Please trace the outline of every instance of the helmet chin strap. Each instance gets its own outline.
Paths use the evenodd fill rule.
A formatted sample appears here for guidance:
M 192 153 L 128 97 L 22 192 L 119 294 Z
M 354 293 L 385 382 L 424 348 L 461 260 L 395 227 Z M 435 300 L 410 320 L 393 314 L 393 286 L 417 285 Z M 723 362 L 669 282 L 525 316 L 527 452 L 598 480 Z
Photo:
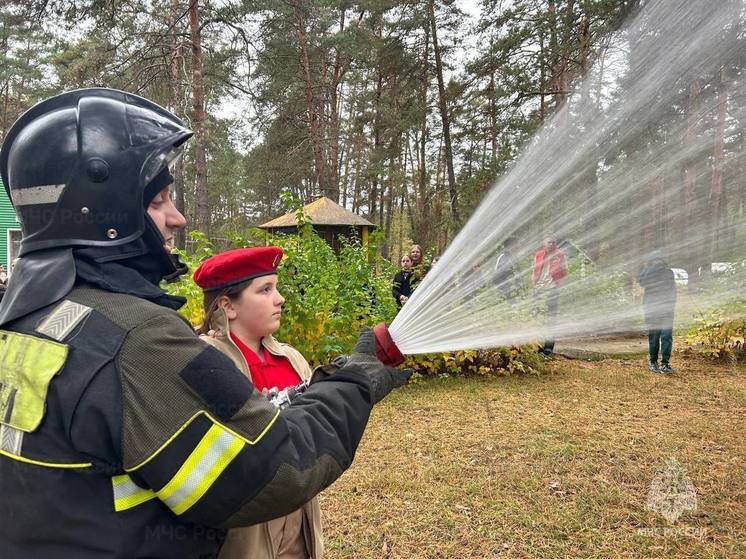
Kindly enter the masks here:
M 178 255 L 174 254 L 169 254 L 169 258 L 170 258 L 175 269 L 176 270 L 172 273 L 163 277 L 163 280 L 169 283 L 174 283 L 172 282 L 178 281 L 181 276 L 187 274 L 189 271 L 187 264 L 180 259 Z
M 143 282 L 157 288 L 162 280 L 173 281 L 188 271 L 187 266 L 175 256 L 168 253 L 164 247 L 165 241 L 152 219 L 145 212 L 145 229 L 141 237 L 124 245 L 96 247 L 83 247 L 74 249 L 75 259 L 82 259 L 90 264 L 81 269 L 87 281 L 96 282 L 100 279 L 109 289 L 128 291 L 127 283 L 132 281 L 131 276 L 129 279 L 119 278 L 121 274 L 128 275 L 123 270 L 110 266 L 115 264 L 127 268 L 142 278 Z

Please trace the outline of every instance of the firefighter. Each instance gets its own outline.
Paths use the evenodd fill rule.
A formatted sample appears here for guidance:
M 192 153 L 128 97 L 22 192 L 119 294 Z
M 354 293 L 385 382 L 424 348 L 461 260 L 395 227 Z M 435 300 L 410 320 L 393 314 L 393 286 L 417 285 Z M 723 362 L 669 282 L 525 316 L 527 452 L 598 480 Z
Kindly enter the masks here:
M 3 558 L 174 557 L 215 557 L 229 528 L 259 523 L 292 512 L 334 481 L 350 465 L 373 405 L 406 380 L 409 373 L 384 366 L 376 358 L 373 333 L 365 331 L 346 366 L 313 384 L 287 408 L 281 411 L 260 394 L 229 358 L 199 339 L 176 311 L 184 301 L 159 289 L 161 279 L 174 280 L 187 270 L 167 249 L 174 232 L 186 224 L 169 197 L 170 166 L 192 134 L 177 117 L 152 102 L 129 93 L 99 88 L 67 92 L 43 101 L 21 116 L 8 132 L 0 152 L 0 172 L 23 228 L 20 257 L 0 308 L 0 543 Z

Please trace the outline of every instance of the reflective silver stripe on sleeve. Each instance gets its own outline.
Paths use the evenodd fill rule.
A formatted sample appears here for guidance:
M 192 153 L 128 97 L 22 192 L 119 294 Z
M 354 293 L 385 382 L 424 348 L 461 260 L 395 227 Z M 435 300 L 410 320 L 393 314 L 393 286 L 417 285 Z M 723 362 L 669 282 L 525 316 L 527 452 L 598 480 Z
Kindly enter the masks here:
M 151 490 L 142 488 L 133 482 L 128 475 L 120 475 L 112 478 L 114 505 L 115 511 L 120 512 L 128 509 L 148 501 L 156 497 L 155 493 Z
M 61 195 L 66 185 L 64 184 L 56 184 L 54 185 L 46 185 L 16 189 L 11 189 L 11 196 L 14 206 L 20 206 L 46 204 L 52 204 L 57 202 Z

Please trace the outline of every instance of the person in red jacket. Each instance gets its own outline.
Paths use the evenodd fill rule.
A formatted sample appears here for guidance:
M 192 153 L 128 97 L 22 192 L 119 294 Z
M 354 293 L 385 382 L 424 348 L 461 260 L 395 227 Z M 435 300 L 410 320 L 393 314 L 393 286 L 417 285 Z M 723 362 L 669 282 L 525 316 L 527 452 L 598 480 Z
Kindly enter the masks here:
M 545 302 L 546 308 L 546 325 L 550 333 L 539 350 L 546 355 L 553 353 L 555 342 L 551 333 L 558 311 L 560 286 L 567 275 L 566 254 L 558 248 L 556 240 L 551 237 L 547 237 L 543 247 L 535 253 L 532 281 L 538 292 Z

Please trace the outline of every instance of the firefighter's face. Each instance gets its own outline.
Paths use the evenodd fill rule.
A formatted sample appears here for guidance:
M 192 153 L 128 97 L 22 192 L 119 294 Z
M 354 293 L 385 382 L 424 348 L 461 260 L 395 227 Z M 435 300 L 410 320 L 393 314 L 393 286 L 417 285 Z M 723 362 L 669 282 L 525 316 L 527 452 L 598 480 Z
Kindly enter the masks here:
M 231 323 L 231 329 L 241 333 L 253 339 L 260 339 L 273 333 L 280 327 L 282 308 L 285 300 L 278 290 L 278 278 L 276 274 L 256 278 L 234 299 L 229 301 L 224 307 L 227 316 Z
M 170 253 L 173 242 L 174 232 L 186 226 L 186 220 L 175 206 L 171 197 L 170 187 L 166 187 L 157 194 L 150 203 L 147 210 L 148 214 L 155 224 L 165 240 L 164 249 Z

